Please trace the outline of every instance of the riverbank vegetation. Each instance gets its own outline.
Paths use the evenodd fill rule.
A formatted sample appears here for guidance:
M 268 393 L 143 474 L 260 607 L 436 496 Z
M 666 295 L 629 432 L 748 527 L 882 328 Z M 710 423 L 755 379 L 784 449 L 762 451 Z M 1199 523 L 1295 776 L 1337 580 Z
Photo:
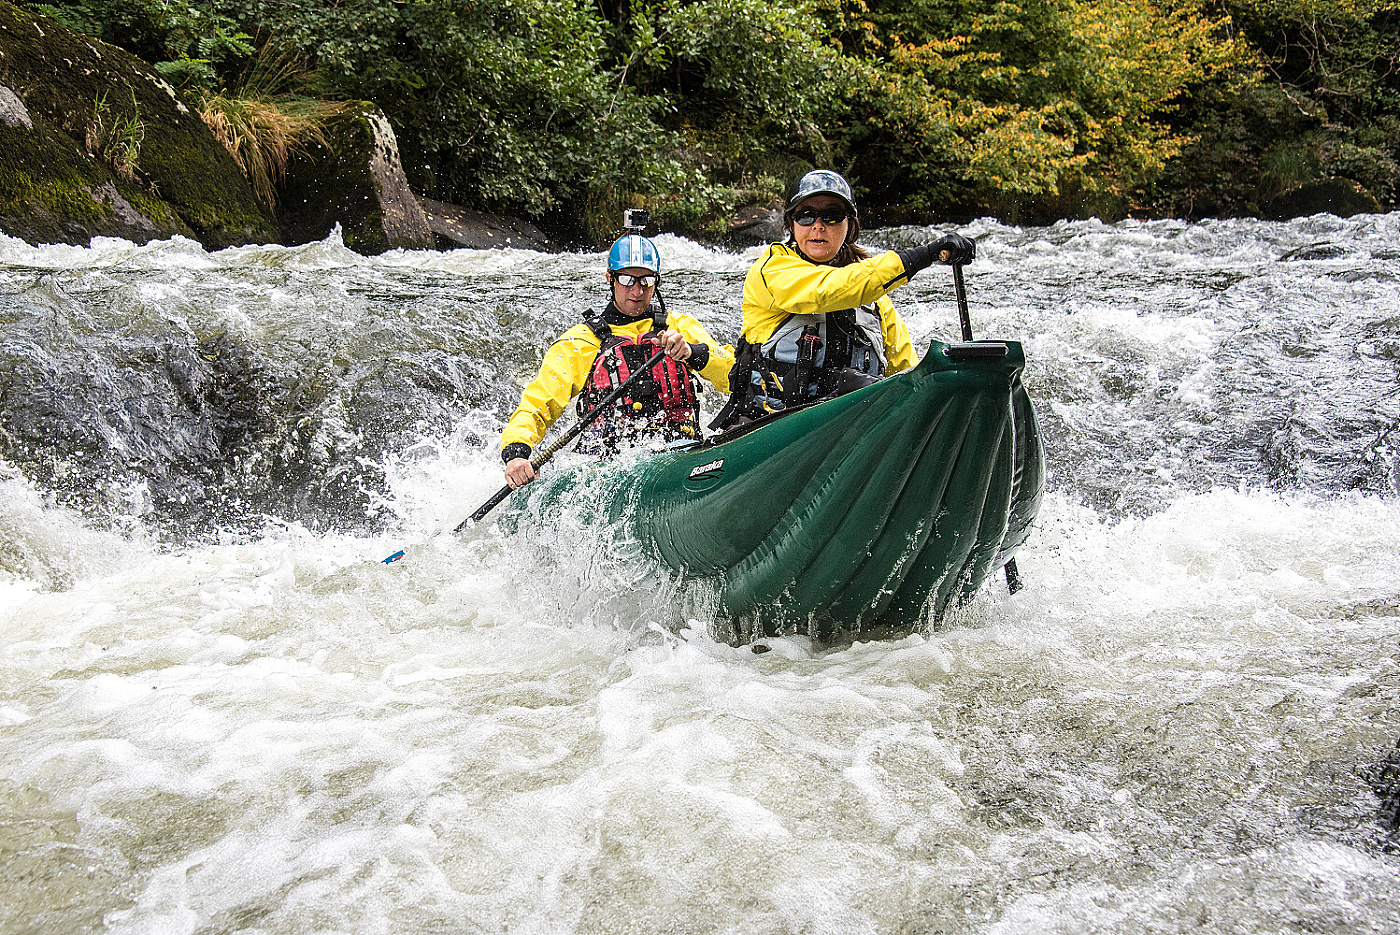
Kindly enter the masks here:
M 804 167 L 827 164 L 849 173 L 874 221 L 959 220 L 988 213 L 1016 223 L 1075 217 L 1267 215 L 1276 199 L 1306 182 L 1336 177 L 1356 180 L 1388 208 L 1395 207 L 1400 140 L 1400 0 L 710 0 L 357 0 L 305 5 L 256 0 L 65 0 L 28 6 L 143 57 L 198 101 L 219 101 L 219 112 L 236 112 L 258 59 L 300 63 L 281 78 L 281 103 L 264 94 L 263 109 L 307 110 L 308 102 L 359 99 L 375 102 L 393 122 L 408 179 L 418 193 L 475 208 L 524 214 L 585 241 L 606 236 L 621 205 L 644 205 L 670 228 L 701 231 L 741 204 L 770 202 Z M 297 132 L 314 134 L 314 116 Z
M 269 210 L 276 207 L 277 197 L 293 155 L 312 142 L 328 144 L 323 129 L 327 121 L 350 110 L 346 102 L 322 99 L 307 90 L 313 76 L 288 51 L 265 42 L 252 57 L 245 70 L 215 87 L 205 84 L 196 85 L 194 95 L 200 116 L 248 178 L 257 197 Z

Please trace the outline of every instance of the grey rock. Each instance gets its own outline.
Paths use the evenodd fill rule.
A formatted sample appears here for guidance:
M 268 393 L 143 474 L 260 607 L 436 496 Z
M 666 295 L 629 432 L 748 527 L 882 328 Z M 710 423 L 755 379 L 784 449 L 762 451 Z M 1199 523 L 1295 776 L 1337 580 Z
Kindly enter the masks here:
M 534 225 L 518 218 L 490 214 L 430 199 L 424 198 L 419 201 L 426 214 L 429 226 L 441 245 L 452 245 L 474 249 L 515 248 L 536 250 L 542 252 L 557 252 L 562 248 Z
M 369 169 L 383 211 L 382 230 L 387 243 L 397 246 L 429 246 L 433 242 L 427 216 L 411 191 L 402 167 L 395 134 L 386 116 L 376 108 L 368 117 L 374 138 Z
M 393 131 L 385 114 L 368 101 L 329 121 L 322 131 L 327 144 L 313 143 L 289 165 L 277 209 L 287 243 L 297 244 L 324 239 L 339 223 L 346 246 L 369 256 L 397 248 L 409 249 L 433 247 L 433 235 L 428 218 L 411 191 L 403 171 Z
M 92 191 L 93 200 L 106 206 L 112 211 L 113 217 L 112 225 L 107 232 L 110 235 L 120 236 L 138 243 L 145 243 L 161 237 L 163 233 L 155 224 L 127 201 L 110 181 Z
M 28 112 L 20 98 L 8 87 L 0 86 L 0 124 L 7 127 L 20 128 L 32 130 L 33 124 Z
M 745 247 L 783 241 L 787 235 L 782 220 L 782 207 L 770 205 L 752 205 L 738 209 L 729 219 L 727 231 L 723 239 L 725 245 L 733 247 Z

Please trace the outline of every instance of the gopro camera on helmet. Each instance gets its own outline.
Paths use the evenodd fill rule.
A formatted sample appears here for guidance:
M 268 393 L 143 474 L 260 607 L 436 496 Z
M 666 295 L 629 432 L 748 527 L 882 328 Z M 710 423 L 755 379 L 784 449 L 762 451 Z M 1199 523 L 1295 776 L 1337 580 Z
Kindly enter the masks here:
M 624 209 L 622 227 L 624 234 L 640 234 L 650 223 L 649 211 L 643 209 Z

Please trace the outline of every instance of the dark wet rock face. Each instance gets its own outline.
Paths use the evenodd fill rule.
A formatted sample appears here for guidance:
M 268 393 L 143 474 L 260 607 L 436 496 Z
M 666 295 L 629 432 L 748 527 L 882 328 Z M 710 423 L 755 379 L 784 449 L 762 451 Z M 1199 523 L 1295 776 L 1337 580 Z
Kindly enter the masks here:
M 87 244 L 93 236 L 116 236 L 140 243 L 181 234 L 212 248 L 277 240 L 276 223 L 260 205 L 239 168 L 200 119 L 161 76 L 136 57 L 0 0 L 0 123 L 0 231 L 33 243 L 56 242 Z
M 1350 217 L 1358 214 L 1381 213 L 1382 207 L 1377 199 L 1359 183 L 1346 178 L 1332 178 L 1303 184 L 1273 199 L 1266 208 L 1265 217 L 1274 220 L 1286 220 L 1299 217 L 1310 217 L 1317 214 L 1328 213 L 1341 217 Z
M 327 328 L 314 308 L 303 321 L 285 320 L 272 330 L 287 339 L 269 343 L 222 328 L 217 315 L 140 299 L 146 277 L 138 271 L 125 286 L 82 285 L 74 295 L 63 288 L 61 275 L 43 274 L 0 291 L 0 457 L 67 506 L 117 522 L 134 517 L 177 538 L 212 534 L 217 528 L 257 527 L 265 515 L 294 516 L 311 527 L 363 528 L 376 522 L 385 453 L 403 449 L 427 435 L 446 433 L 471 409 L 498 404 L 499 375 L 472 356 L 434 347 L 406 347 L 403 336 L 417 333 L 414 321 L 398 319 L 370 330 Z M 386 355 L 377 350 L 385 340 L 399 350 Z M 302 294 L 333 292 L 323 285 Z
M 278 208 L 287 242 L 295 244 L 322 240 L 339 224 L 345 244 L 361 254 L 372 255 L 396 248 L 412 249 L 432 247 L 434 234 L 424 210 L 410 190 L 400 162 L 396 139 L 385 115 L 368 102 L 329 122 L 323 133 L 328 143 L 313 143 L 290 164 Z

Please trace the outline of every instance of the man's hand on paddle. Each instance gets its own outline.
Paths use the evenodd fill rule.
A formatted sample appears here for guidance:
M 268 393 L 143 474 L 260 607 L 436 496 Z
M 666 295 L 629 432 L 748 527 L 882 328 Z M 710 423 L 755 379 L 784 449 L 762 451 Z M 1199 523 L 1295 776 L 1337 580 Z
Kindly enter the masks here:
M 653 343 L 669 357 L 678 362 L 690 359 L 693 353 L 692 347 L 680 332 L 673 330 L 667 330 L 650 336 L 649 340 Z M 525 458 L 513 458 L 505 464 L 504 477 L 510 489 L 516 489 L 533 481 L 537 474 L 531 462 Z
M 678 362 L 684 361 L 692 357 L 692 350 L 685 338 L 680 332 L 673 330 L 668 330 L 655 335 L 653 339 L 659 348 L 665 351 L 668 357 Z
M 505 464 L 504 476 L 510 488 L 516 489 L 532 481 L 537 475 L 531 462 L 524 458 L 515 458 Z

